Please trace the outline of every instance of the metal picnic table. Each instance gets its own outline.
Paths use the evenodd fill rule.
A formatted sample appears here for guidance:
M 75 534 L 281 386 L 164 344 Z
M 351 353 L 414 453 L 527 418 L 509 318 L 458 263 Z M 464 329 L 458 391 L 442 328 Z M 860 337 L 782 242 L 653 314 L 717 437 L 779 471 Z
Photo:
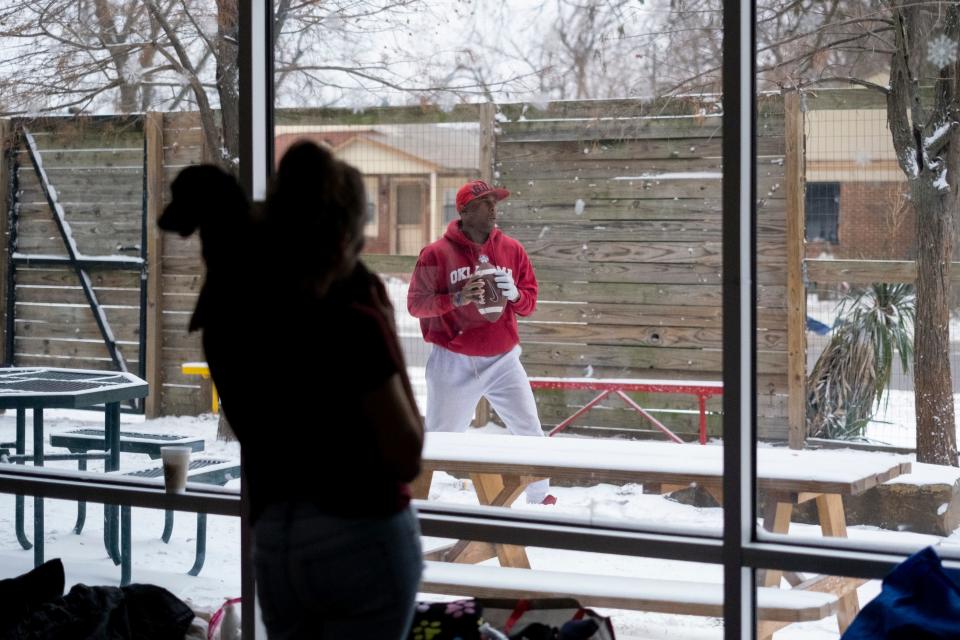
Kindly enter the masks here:
M 678 394 L 692 395 L 698 397 L 699 419 L 699 443 L 706 444 L 706 402 L 710 397 L 723 395 L 723 384 L 718 381 L 700 381 L 645 379 L 609 379 L 530 377 L 530 384 L 533 389 L 564 390 L 586 390 L 600 392 L 597 396 L 570 416 L 555 426 L 548 434 L 552 436 L 564 429 L 576 419 L 593 408 L 609 395 L 615 394 L 673 441 L 679 443 L 684 441 L 626 394 L 630 392 Z
M 147 382 L 131 373 L 91 370 L 27 367 L 0 368 L 0 409 L 17 409 L 15 453 L 9 460 L 22 464 L 29 460 L 36 466 L 43 466 L 46 460 L 105 459 L 105 471 L 117 471 L 120 466 L 120 403 L 147 396 L 149 388 Z M 105 430 L 105 453 L 78 453 L 46 455 L 44 449 L 44 408 L 85 408 L 101 405 L 105 406 L 104 416 Z M 34 540 L 32 546 L 24 531 L 24 500 L 22 495 L 16 495 L 16 536 L 24 550 L 33 547 L 35 567 L 44 562 L 43 530 L 44 526 L 44 505 L 42 497 L 34 497 Z M 104 505 L 104 542 L 109 554 L 116 564 L 120 563 L 118 511 L 116 506 Z M 26 429 L 26 409 L 33 410 L 33 452 L 29 455 L 25 453 Z

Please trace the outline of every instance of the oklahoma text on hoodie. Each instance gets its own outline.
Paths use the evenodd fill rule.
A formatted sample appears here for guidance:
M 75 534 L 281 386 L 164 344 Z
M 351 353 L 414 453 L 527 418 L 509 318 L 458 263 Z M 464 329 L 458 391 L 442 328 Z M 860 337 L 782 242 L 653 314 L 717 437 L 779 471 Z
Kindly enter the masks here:
M 522 245 L 495 227 L 483 245 L 472 242 L 460 229 L 458 219 L 448 225 L 445 236 L 421 250 L 412 278 L 408 293 L 408 311 L 419 319 L 424 339 L 457 353 L 474 356 L 492 356 L 507 352 L 519 342 L 516 316 L 527 316 L 535 310 L 538 288 L 531 263 Z M 481 255 L 486 256 L 493 267 L 512 274 L 520 296 L 516 302 L 508 303 L 499 319 L 492 323 L 483 318 L 473 303 L 455 308 L 449 295 L 462 288 L 466 281 L 475 271 Z

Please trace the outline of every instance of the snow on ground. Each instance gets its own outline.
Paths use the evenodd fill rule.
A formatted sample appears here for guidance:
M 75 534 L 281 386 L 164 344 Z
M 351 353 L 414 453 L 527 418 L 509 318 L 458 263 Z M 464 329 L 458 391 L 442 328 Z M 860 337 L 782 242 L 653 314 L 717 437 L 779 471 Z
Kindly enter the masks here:
M 878 442 L 903 447 L 914 447 L 916 443 L 915 434 L 915 411 L 912 373 L 902 371 L 900 364 L 895 361 L 891 378 L 891 389 L 885 394 L 874 418 L 867 426 L 865 436 Z M 950 323 L 951 349 L 950 357 L 953 374 L 955 415 L 960 416 L 960 317 L 952 317 Z M 807 315 L 831 327 L 837 316 L 839 300 L 821 299 L 817 294 L 807 294 Z M 830 335 L 822 336 L 807 331 L 807 363 L 809 372 L 819 355 L 829 342 Z
M 913 391 L 890 390 L 885 395 L 874 417 L 866 427 L 865 436 L 878 442 L 903 447 L 916 447 L 916 417 Z M 954 393 L 954 415 L 960 417 L 960 394 Z M 958 421 L 958 433 L 960 433 L 960 421 Z
M 207 560 L 199 577 L 185 575 L 194 560 L 196 522 L 193 514 L 178 513 L 171 543 L 165 544 L 159 539 L 163 523 L 163 512 L 138 508 L 133 510 L 133 580 L 160 584 L 200 608 L 212 609 L 240 592 L 239 547 L 239 520 L 231 517 L 209 516 Z M 723 510 L 685 506 L 656 495 L 644 495 L 639 485 L 601 485 L 588 487 L 553 487 L 559 500 L 556 506 L 526 505 L 521 497 L 514 508 L 535 512 L 613 518 L 651 525 L 692 526 L 705 533 L 721 533 Z M 86 527 L 80 536 L 72 532 L 76 511 L 75 502 L 47 500 L 46 505 L 46 556 L 63 558 L 69 586 L 75 583 L 118 585 L 119 569 L 108 560 L 102 544 L 102 507 L 88 504 Z M 720 566 L 529 547 L 529 555 L 533 568 L 621 576 L 668 576 L 672 579 L 722 583 L 722 571 Z M 722 625 L 719 619 L 610 610 L 620 637 L 691 640 L 722 637 Z M 141 416 L 122 415 L 124 430 L 204 436 L 207 454 L 238 458 L 238 444 L 216 441 L 217 418 L 209 414 L 198 417 L 169 417 L 146 421 Z M 33 552 L 21 550 L 14 536 L 14 497 L 0 494 L 0 531 L 6 532 L 0 544 L 0 578 L 16 575 L 31 569 Z M 909 544 L 917 548 L 940 541 L 937 537 L 858 526 L 849 527 L 850 538 L 867 543 L 882 541 Z M 444 473 L 436 473 L 430 498 L 457 504 L 477 504 L 470 482 Z M 45 413 L 48 435 L 82 426 L 93 427 L 102 425 L 102 414 L 80 411 L 50 410 Z M 793 625 L 777 634 L 784 640 L 815 640 L 838 637 L 835 618 Z M 14 437 L 15 417 L 10 413 L 0 416 L 0 441 L 10 441 Z M 147 457 L 124 454 L 121 468 L 132 469 L 152 463 Z M 918 471 L 918 482 L 942 480 L 943 471 L 923 468 Z M 819 536 L 819 528 L 809 525 L 793 524 L 791 534 Z M 870 582 L 860 590 L 862 603 L 877 594 L 880 583 Z M 27 535 L 32 535 L 32 498 L 27 498 Z M 501 429 L 491 424 L 480 432 L 501 433 Z M 72 462 L 54 462 L 49 465 L 76 468 Z M 91 463 L 91 470 L 102 470 L 102 463 Z M 437 539 L 427 539 L 424 546 L 436 545 Z M 955 533 L 949 541 L 960 543 L 960 535 Z

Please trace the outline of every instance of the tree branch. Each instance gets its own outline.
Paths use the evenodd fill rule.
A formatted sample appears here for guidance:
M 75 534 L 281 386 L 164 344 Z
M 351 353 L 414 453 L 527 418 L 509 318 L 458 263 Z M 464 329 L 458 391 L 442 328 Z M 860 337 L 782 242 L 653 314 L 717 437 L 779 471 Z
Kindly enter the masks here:
M 828 82 L 841 82 L 853 85 L 861 86 L 878 92 L 885 96 L 889 93 L 890 88 L 885 86 L 853 77 L 835 76 L 825 76 L 806 82 L 798 83 L 796 87 L 798 90 Z
M 890 89 L 887 95 L 887 117 L 898 162 L 908 179 L 914 179 L 919 176 L 920 163 L 908 121 L 908 115 L 914 87 L 909 67 L 906 16 L 898 7 L 894 6 L 895 18 L 897 27 L 894 32 L 897 52 L 891 59 Z

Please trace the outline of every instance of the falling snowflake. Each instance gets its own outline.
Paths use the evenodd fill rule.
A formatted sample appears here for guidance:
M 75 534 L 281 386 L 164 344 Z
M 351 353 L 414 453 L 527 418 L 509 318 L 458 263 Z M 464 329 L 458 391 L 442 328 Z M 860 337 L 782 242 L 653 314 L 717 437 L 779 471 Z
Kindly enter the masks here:
M 952 63 L 956 62 L 958 53 L 958 43 L 950 39 L 944 34 L 940 34 L 928 43 L 927 60 L 937 68 L 942 68 Z

